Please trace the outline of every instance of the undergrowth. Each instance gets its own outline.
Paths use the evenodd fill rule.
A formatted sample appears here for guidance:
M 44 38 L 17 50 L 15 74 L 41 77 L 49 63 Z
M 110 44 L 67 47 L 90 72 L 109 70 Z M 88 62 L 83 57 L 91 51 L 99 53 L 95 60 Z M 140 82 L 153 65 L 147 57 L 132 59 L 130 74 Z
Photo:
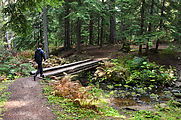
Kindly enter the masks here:
M 101 120 L 110 119 L 121 119 L 126 117 L 121 115 L 120 115 L 118 111 L 113 109 L 113 108 L 108 106 L 107 102 L 101 97 L 99 96 L 100 94 L 97 96 L 96 92 L 98 92 L 97 88 L 94 86 L 82 87 L 80 83 L 77 81 L 71 81 L 70 78 L 63 78 L 61 82 L 59 83 L 49 85 L 44 83 L 44 93 L 48 100 L 53 106 L 53 110 L 58 117 L 59 120 L 66 119 L 72 120 L 76 120 L 80 119 L 82 120 L 93 119 L 98 120 L 103 119 Z
M 14 57 L 12 53 L 10 52 L 12 51 L 5 50 L 1 50 L 0 53 L 0 81 L 4 79 L 6 80 L 7 79 L 15 79 L 22 76 L 28 76 L 30 75 L 30 71 L 34 70 L 29 63 L 22 63 L 22 61 L 19 57 L 15 56 Z
M 150 62 L 149 60 L 144 57 L 140 58 L 141 57 L 133 57 L 127 56 L 129 57 L 125 57 L 125 59 L 121 58 L 116 59 L 112 59 L 111 61 L 104 63 L 102 67 L 99 67 L 95 74 L 95 75 L 99 80 L 100 81 L 110 82 L 111 81 L 122 83 L 123 85 L 127 84 L 125 85 L 136 86 L 134 85 L 143 86 L 147 86 L 154 85 L 162 87 L 165 86 L 169 86 L 173 84 L 177 79 L 177 76 L 176 69 L 171 66 L 168 68 L 167 68 L 164 66 L 159 65 L 154 62 Z

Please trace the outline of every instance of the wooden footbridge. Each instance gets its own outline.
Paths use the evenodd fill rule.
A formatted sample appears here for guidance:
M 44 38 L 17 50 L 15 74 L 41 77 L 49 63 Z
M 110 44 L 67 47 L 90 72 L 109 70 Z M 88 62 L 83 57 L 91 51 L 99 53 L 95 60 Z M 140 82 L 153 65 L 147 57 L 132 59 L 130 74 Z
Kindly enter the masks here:
M 66 64 L 58 66 L 48 68 L 44 68 L 43 71 L 43 73 L 45 77 L 52 76 L 62 76 L 66 73 L 67 74 L 75 74 L 89 69 L 97 67 L 100 64 L 98 63 L 102 61 L 100 60 L 93 61 L 92 59 L 88 59 L 86 60 L 80 61 L 68 64 Z M 33 74 L 31 75 L 35 74 L 36 71 L 31 71 L 30 74 Z

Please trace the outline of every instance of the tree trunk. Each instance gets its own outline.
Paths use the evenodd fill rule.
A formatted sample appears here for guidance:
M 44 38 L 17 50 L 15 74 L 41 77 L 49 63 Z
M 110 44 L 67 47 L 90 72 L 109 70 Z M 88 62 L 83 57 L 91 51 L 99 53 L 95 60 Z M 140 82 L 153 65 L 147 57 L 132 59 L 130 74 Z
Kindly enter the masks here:
M 8 30 L 6 33 L 6 36 L 7 48 L 10 48 L 10 34 Z
M 100 43 L 100 18 L 98 18 L 98 32 L 97 41 L 97 45 L 101 44 Z
M 128 52 L 129 52 L 131 48 L 130 49 L 130 44 L 127 40 L 126 42 L 126 38 L 127 37 L 123 36 L 121 41 L 122 45 L 122 46 L 120 50 L 127 53 Z M 120 25 L 120 29 L 123 33 L 125 30 L 125 26 L 121 20 Z
M 69 17 L 67 17 L 69 14 L 70 13 L 69 4 L 68 2 L 64 3 L 66 4 L 66 12 L 65 25 L 65 39 L 64 46 L 66 50 L 69 50 L 70 48 L 70 22 Z
M 3 29 L 2 34 L 2 39 L 4 43 L 3 44 L 4 49 L 7 49 L 8 47 L 7 33 L 5 29 Z M 2 1 L 2 7 L 3 9 L 5 4 L 6 3 L 3 3 L 5 1 Z M 4 19 L 4 15 L 2 19 L 4 22 L 6 19 L 5 17 Z
M 154 4 L 154 0 L 152 0 L 152 2 L 150 12 L 151 17 L 153 14 Z M 149 24 L 148 30 L 149 34 L 152 30 L 151 27 L 152 29 L 152 24 L 150 22 Z M 148 54 L 149 48 L 149 44 L 148 46 L 149 40 L 148 38 L 146 49 L 146 54 Z
M 140 35 L 143 35 L 144 30 L 143 26 L 144 28 L 144 10 L 145 0 L 142 0 L 142 4 L 141 13 L 141 18 L 140 31 Z M 142 54 L 142 42 L 139 46 L 139 55 Z
M 10 32 L 8 31 L 6 31 L 6 38 L 7 48 L 10 48 Z M 8 5 L 12 3 L 10 2 L 12 1 L 8 0 Z M 9 19 L 7 16 L 7 21 Z
M 111 11 L 110 20 L 110 36 L 109 43 L 114 44 L 116 41 L 116 17 L 114 12 L 112 12 Z M 110 8 L 110 10 L 113 11 L 115 8 L 115 0 L 111 0 L 112 5 L 111 3 Z
M 101 30 L 100 43 L 100 48 L 102 48 L 103 42 L 103 34 L 104 30 L 103 32 L 104 22 L 104 17 L 102 15 L 101 20 Z M 102 4 L 104 4 L 104 0 L 102 0 Z
M 166 0 L 163 0 L 162 4 L 161 13 L 160 26 L 160 30 L 162 30 L 163 26 L 163 20 L 164 12 L 163 14 L 165 5 Z M 155 53 L 156 52 L 158 52 L 158 50 L 160 39 L 158 39 L 156 43 Z
M 73 32 L 74 28 L 73 30 L 73 24 L 74 26 L 73 22 L 70 22 L 70 46 L 72 46 L 74 44 L 73 39 L 73 34 L 74 36 Z
M 43 19 L 44 33 L 44 46 L 46 59 L 49 58 L 49 49 L 48 45 L 49 45 L 48 41 L 48 37 L 47 24 L 47 9 L 44 5 L 43 12 Z
M 92 17 L 94 16 L 90 15 L 90 19 L 89 30 L 89 44 L 92 45 L 93 45 L 93 18 Z
M 78 53 L 80 53 L 80 48 L 81 34 L 81 19 L 80 16 L 77 20 L 77 44 L 76 48 Z M 78 5 L 81 6 L 81 0 L 78 0 Z
M 103 31 L 104 23 L 104 18 L 102 16 L 101 21 L 101 29 L 100 42 L 100 48 L 102 48 L 103 42 L 103 35 L 104 29 Z
M 40 42 L 43 43 L 43 34 L 41 21 L 39 26 L 40 34 Z
M 80 18 L 78 18 L 77 23 L 77 44 L 76 49 L 77 47 L 77 52 L 80 53 L 80 48 L 81 34 L 81 22 Z

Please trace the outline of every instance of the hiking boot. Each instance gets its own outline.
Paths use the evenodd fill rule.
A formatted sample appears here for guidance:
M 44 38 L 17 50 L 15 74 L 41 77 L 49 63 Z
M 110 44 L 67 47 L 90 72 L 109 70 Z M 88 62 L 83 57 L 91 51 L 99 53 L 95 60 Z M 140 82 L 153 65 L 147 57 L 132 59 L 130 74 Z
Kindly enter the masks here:
M 44 78 L 44 75 L 40 75 L 40 78 Z
M 36 81 L 36 76 L 34 76 L 34 81 Z

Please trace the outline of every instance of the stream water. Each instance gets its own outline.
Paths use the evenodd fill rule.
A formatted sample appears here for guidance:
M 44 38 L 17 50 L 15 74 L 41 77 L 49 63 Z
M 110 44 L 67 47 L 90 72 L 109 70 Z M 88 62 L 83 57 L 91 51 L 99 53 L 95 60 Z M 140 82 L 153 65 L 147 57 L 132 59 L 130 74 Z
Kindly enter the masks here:
M 170 88 L 166 88 L 162 90 L 163 89 L 157 89 L 155 88 L 151 89 L 144 87 L 146 88 L 142 88 L 130 87 L 129 85 L 129 89 L 127 86 L 125 87 L 110 86 L 108 85 L 109 88 L 105 89 L 105 84 L 101 84 L 103 85 L 100 85 L 103 90 L 104 88 L 105 93 L 110 93 L 112 96 L 112 103 L 119 107 L 126 106 L 131 106 L 148 105 L 154 105 L 160 103 L 164 103 L 174 98 L 172 94 L 169 89 L 172 89 Z M 113 88 L 110 88 L 111 87 Z
M 154 105 L 168 102 L 170 100 L 176 100 L 181 102 L 181 96 L 175 96 L 174 93 L 179 93 L 180 95 L 181 91 L 180 86 L 178 87 L 173 86 L 171 87 L 157 88 L 157 86 L 153 86 L 152 88 L 148 87 L 133 87 L 125 85 L 122 85 L 124 86 L 114 83 L 107 83 L 101 82 L 100 84 L 99 82 L 99 87 L 103 90 L 105 94 L 110 94 L 110 102 L 113 107 L 117 109 L 124 108 L 133 108 L 137 110 L 146 109 L 153 109 Z M 90 81 L 87 80 L 85 73 L 83 74 L 78 78 L 84 86 L 87 86 Z

